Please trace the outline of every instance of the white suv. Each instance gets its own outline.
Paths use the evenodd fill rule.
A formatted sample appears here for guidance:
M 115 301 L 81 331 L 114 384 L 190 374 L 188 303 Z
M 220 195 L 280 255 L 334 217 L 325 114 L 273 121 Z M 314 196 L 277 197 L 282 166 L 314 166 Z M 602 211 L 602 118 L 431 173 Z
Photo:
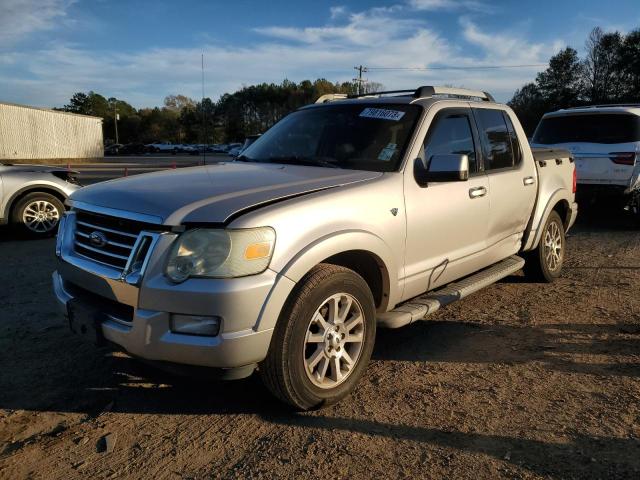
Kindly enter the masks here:
M 599 197 L 617 197 L 623 200 L 636 214 L 640 214 L 640 104 L 627 104 L 623 105 L 600 105 L 565 109 L 545 114 L 536 128 L 532 141 L 533 147 L 559 147 L 571 151 L 575 159 L 579 196 L 592 198 Z

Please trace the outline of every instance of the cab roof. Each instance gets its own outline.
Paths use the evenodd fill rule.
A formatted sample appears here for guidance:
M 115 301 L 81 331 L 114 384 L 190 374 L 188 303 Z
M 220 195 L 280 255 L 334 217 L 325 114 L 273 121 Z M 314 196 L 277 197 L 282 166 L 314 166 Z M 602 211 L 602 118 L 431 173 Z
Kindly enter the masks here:
M 340 104 L 356 104 L 365 101 L 368 103 L 391 104 L 409 104 L 418 103 L 423 104 L 427 101 L 448 100 L 455 100 L 474 101 L 491 103 L 495 103 L 493 96 L 487 92 L 456 88 L 432 86 L 423 86 L 413 90 L 400 90 L 376 92 L 356 95 L 338 94 L 326 94 L 321 96 L 315 103 L 304 108 L 312 107 L 321 104 L 332 103 L 336 102 Z

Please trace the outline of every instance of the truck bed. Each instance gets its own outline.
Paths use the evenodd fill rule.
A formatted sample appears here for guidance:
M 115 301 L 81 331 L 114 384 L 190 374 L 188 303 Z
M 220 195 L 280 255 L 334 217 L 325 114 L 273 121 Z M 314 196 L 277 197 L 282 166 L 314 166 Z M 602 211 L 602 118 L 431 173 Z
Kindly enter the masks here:
M 565 149 L 541 148 L 531 148 L 532 153 L 534 158 L 537 162 L 568 158 L 570 162 L 573 162 L 573 158 L 572 153 Z

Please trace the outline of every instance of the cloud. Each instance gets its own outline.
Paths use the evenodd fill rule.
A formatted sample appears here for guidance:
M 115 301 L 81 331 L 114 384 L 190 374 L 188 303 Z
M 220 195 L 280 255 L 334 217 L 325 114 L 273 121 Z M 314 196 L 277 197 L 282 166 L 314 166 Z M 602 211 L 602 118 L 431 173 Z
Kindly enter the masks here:
M 39 49 L 29 49 L 29 56 L 16 52 L 0 52 L 0 83 L 4 88 L 0 94 L 7 100 L 34 105 L 59 106 L 67 102 L 73 92 L 90 90 L 124 99 L 138 107 L 159 105 L 167 94 L 178 93 L 200 98 L 200 54 L 205 53 L 205 94 L 213 98 L 247 85 L 265 82 L 280 82 L 285 78 L 295 81 L 325 77 L 331 81 L 350 81 L 354 74 L 353 67 L 361 64 L 370 67 L 398 67 L 420 69 L 444 65 L 463 66 L 489 64 L 545 63 L 554 44 L 532 43 L 526 38 L 526 29 L 485 32 L 481 26 L 466 18 L 461 19 L 462 33 L 448 40 L 426 21 L 396 5 L 357 12 L 342 11 L 339 17 L 313 27 L 266 26 L 256 30 L 263 38 L 248 46 L 223 44 L 210 39 L 190 48 L 151 48 L 127 52 L 101 51 L 100 55 L 77 44 L 45 44 Z M 491 91 L 501 100 L 508 100 L 516 89 L 534 77 L 537 68 L 512 70 L 370 70 L 367 74 L 369 80 L 381 83 L 390 89 L 413 88 L 422 85 L 447 84 Z
M 328 47 L 345 46 L 350 47 L 356 45 L 370 45 L 386 41 L 403 36 L 408 37 L 407 32 L 420 27 L 421 23 L 413 19 L 399 18 L 390 18 L 398 7 L 379 7 L 367 11 L 349 14 L 347 22 L 341 25 L 335 24 L 326 25 L 319 27 L 307 27 L 303 28 L 274 26 L 262 27 L 254 29 L 258 33 L 281 40 L 313 44 L 324 42 Z
M 490 34 L 478 26 L 466 17 L 462 17 L 459 22 L 463 28 L 463 36 L 466 41 L 473 45 L 481 48 L 484 53 L 484 60 L 487 62 L 495 61 L 497 63 L 501 62 L 513 65 L 518 64 L 525 64 L 544 63 L 553 52 L 557 45 L 556 41 L 551 48 L 549 44 L 539 43 L 533 43 L 528 39 L 521 36 L 516 31 L 509 31 L 497 32 L 493 29 Z
M 334 20 L 346 14 L 347 10 L 348 9 L 344 6 L 333 6 L 335 7 L 330 7 L 330 16 L 332 20 Z
M 408 4 L 413 8 L 417 10 L 431 11 L 442 10 L 458 10 L 462 9 L 469 10 L 481 11 L 483 10 L 487 12 L 491 10 L 489 6 L 479 1 L 473 0 L 408 0 Z
M 5 46 L 14 43 L 32 33 L 53 28 L 59 19 L 66 16 L 66 12 L 69 6 L 75 2 L 75 0 L 2 0 L 0 3 L 0 46 Z

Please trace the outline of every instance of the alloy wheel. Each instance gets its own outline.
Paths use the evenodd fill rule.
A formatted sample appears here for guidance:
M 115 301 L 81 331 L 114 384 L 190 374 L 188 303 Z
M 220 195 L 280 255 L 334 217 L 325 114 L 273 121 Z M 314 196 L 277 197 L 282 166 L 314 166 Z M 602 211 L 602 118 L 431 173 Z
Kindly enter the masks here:
M 31 231 L 37 233 L 45 233 L 54 229 L 60 218 L 60 213 L 55 205 L 46 200 L 36 200 L 27 204 L 22 213 L 22 220 L 24 225 Z
M 556 271 L 561 265 L 563 257 L 563 240 L 560 228 L 557 222 L 553 221 L 549 223 L 544 235 L 544 256 L 547 266 L 550 271 Z
M 303 358 L 306 374 L 310 381 L 316 386 L 324 389 L 333 388 L 345 381 L 353 371 L 360 357 L 363 347 L 365 335 L 365 324 L 362 307 L 353 295 L 345 293 L 338 293 L 324 300 L 312 317 L 307 329 L 303 351 Z

